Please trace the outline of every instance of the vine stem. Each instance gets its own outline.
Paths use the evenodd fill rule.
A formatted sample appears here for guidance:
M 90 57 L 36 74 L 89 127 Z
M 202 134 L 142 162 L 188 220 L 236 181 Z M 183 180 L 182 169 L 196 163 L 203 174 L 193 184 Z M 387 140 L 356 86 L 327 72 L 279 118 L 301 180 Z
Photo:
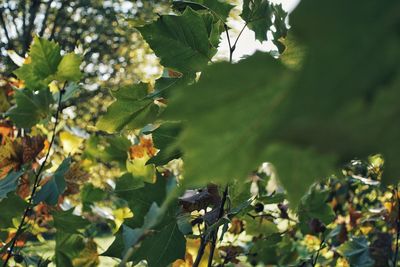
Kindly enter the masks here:
M 396 247 L 394 256 L 393 265 L 395 267 L 397 266 L 397 262 L 399 250 L 399 246 L 400 230 L 400 201 L 399 196 L 398 185 L 397 187 L 394 191 L 395 195 L 395 201 L 397 201 L 397 205 L 398 213 L 396 217 Z
M 312 259 L 312 266 L 315 267 L 317 263 L 318 258 L 321 250 L 322 250 L 323 247 L 325 242 L 325 238 L 323 238 L 317 251 L 315 258 Z
M 55 121 L 51 139 L 48 150 L 42 163 L 38 171 L 36 172 L 32 190 L 29 198 L 27 207 L 26 207 L 14 237 L 11 241 L 11 245 L 7 250 L 7 256 L 3 264 L 3 267 L 6 267 L 13 254 L 13 251 L 15 247 L 16 243 L 20 236 L 24 232 L 23 227 L 25 226 L 25 222 L 26 218 L 33 207 L 33 199 L 41 180 L 40 176 L 42 172 L 49 157 L 51 149 L 55 139 L 56 133 L 56 129 L 58 125 L 59 119 L 59 115 L 61 111 L 61 106 L 62 96 L 64 93 L 67 82 L 65 82 L 61 90 L 60 90 L 57 109 L 55 116 Z
M 210 267 L 212 266 L 212 262 L 216 245 L 218 232 L 219 227 L 217 227 L 213 233 L 212 238 L 210 250 L 210 253 L 208 261 L 208 267 Z M 224 212 L 224 208 L 228 193 L 229 187 L 230 186 L 226 185 L 224 191 L 223 196 L 220 207 L 219 208 L 218 220 L 223 217 Z

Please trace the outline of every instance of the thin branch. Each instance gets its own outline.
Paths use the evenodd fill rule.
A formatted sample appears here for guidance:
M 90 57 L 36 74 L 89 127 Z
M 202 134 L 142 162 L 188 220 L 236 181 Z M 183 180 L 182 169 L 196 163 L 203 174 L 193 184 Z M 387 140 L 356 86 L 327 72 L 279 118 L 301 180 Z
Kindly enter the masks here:
M 34 25 L 34 22 L 36 18 L 36 16 L 40 6 L 40 0 L 33 0 L 30 6 L 29 11 L 29 21 L 25 35 L 23 41 L 23 55 L 27 51 L 32 40 L 32 33 Z
M 315 267 L 317 263 L 318 258 L 320 254 L 320 252 L 322 249 L 325 243 L 325 239 L 323 238 L 317 251 L 315 258 L 312 258 L 312 267 Z
M 219 227 L 216 228 L 218 229 L 215 229 L 212 236 L 212 240 L 210 249 L 210 253 L 208 261 L 208 267 L 210 267 L 212 266 L 212 262 L 216 245 L 218 232 Z M 223 196 L 220 207 L 219 208 L 218 220 L 223 217 L 224 212 L 224 208 L 228 193 L 229 186 L 227 185 L 226 184 L 225 189 L 223 195 Z
M 225 24 L 224 23 L 224 27 L 226 34 L 229 47 L 230 56 L 229 57 L 229 62 L 232 63 L 233 52 L 230 38 L 228 30 L 228 26 Z
M 205 237 L 203 236 L 202 235 L 201 240 L 200 247 L 199 247 L 197 255 L 194 264 L 193 262 L 193 267 L 198 267 L 202 258 L 204 254 L 206 245 L 207 245 L 207 241 Z
M 39 36 L 42 37 L 43 37 L 44 32 L 45 32 L 47 20 L 48 20 L 48 17 L 50 13 L 51 7 L 51 3 L 52 5 L 53 0 L 49 0 L 47 3 L 47 5 L 44 18 L 42 22 L 41 31 L 40 29 Z
M 63 12 L 63 10 L 69 2 L 70 1 L 63 1 L 61 6 L 59 10 L 57 12 L 55 16 L 54 22 L 53 25 L 49 39 L 49 40 L 53 40 L 55 35 L 56 29 L 61 16 L 61 12 Z
M 236 45 L 243 32 L 247 25 L 247 22 L 246 22 L 239 33 L 233 45 L 232 50 L 233 48 L 232 54 L 233 52 L 236 48 Z
M 65 82 L 63 87 L 60 91 L 57 110 L 55 116 L 55 120 L 54 127 L 52 133 L 52 137 L 44 160 L 40 166 L 39 170 L 36 172 L 32 190 L 29 198 L 27 207 L 26 207 L 24 212 L 20 223 L 14 237 L 11 241 L 11 244 L 7 251 L 7 256 L 3 264 L 3 267 L 7 266 L 8 262 L 12 256 L 15 245 L 20 236 L 24 232 L 23 228 L 25 225 L 25 220 L 31 210 L 34 206 L 33 200 L 36 192 L 40 184 L 41 178 L 40 176 L 50 155 L 50 151 L 54 143 L 55 138 L 56 134 L 56 129 L 58 125 L 59 119 L 59 115 L 61 112 L 61 104 L 62 96 L 65 91 L 66 84 Z
M 7 45 L 7 49 L 8 48 L 12 47 L 12 43 L 10 38 L 9 35 L 6 25 L 3 15 L 4 13 L 4 9 L 2 8 L 0 8 L 0 22 L 2 27 L 8 43 Z

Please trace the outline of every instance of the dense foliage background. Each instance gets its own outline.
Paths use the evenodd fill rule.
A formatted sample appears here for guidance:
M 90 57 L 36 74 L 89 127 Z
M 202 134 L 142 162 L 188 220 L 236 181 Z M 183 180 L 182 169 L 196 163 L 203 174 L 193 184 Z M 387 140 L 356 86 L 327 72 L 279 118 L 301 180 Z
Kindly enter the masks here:
M 400 227 L 400 195 L 398 191 L 400 134 L 398 100 L 400 96 L 400 1 L 347 1 L 303 0 L 290 15 L 280 5 L 264 0 L 220 1 L 214 0 L 134 1 L 112 0 L 42 1 L 36 0 L 0 1 L 1 52 L 0 71 L 0 261 L 3 266 L 293 266 L 398 266 Z M 236 54 L 249 32 L 270 49 L 237 59 Z

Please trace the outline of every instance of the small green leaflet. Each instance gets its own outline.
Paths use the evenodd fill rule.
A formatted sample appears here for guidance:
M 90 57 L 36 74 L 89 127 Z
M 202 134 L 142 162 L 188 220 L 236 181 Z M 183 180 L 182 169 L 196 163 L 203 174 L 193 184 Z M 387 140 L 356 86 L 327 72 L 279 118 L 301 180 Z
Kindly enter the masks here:
M 106 113 L 100 119 L 96 125 L 98 129 L 111 133 L 120 131 L 126 129 L 131 129 L 129 130 L 140 128 L 147 124 L 155 121 L 159 113 L 160 107 L 154 103 L 154 99 L 148 96 L 148 84 L 141 83 L 140 84 L 129 87 L 122 88 L 116 91 L 112 92 L 112 94 L 117 100 L 109 106 Z
M 300 229 L 304 235 L 305 234 L 312 233 L 311 229 L 309 224 L 312 219 L 316 219 L 320 220 L 323 224 L 327 225 L 335 219 L 335 215 L 330 205 L 326 203 L 327 198 L 330 192 L 326 191 L 322 191 L 317 189 L 314 187 L 310 189 L 309 193 L 302 198 L 298 208 L 298 213 L 300 225 Z
M 215 54 L 217 50 L 216 44 L 209 39 L 214 39 L 212 36 L 215 31 L 214 27 L 220 27 L 219 21 L 213 21 L 211 13 L 200 13 L 195 11 L 188 6 L 183 14 L 178 16 L 174 15 L 168 15 L 162 16 L 155 22 L 138 29 L 151 48 L 160 59 L 163 66 L 185 73 L 193 73 L 199 71 L 204 68 Z
M 77 82 L 82 76 L 79 68 L 82 61 L 81 57 L 73 53 L 69 53 L 61 57 L 61 49 L 57 43 L 35 36 L 28 55 L 30 58 L 30 62 L 24 64 L 14 72 L 18 78 L 25 81 L 25 86 L 31 90 L 38 90 L 45 89 L 51 81 L 56 80 L 60 82 L 71 81 Z
M 40 121 L 48 118 L 50 111 L 50 105 L 54 103 L 54 100 L 49 90 L 46 88 L 35 93 L 29 90 L 20 90 L 15 92 L 16 105 L 7 111 L 6 115 L 10 117 L 13 122 L 20 128 L 29 128 L 40 122 Z
M 23 214 L 24 211 L 27 205 L 28 204 L 13 192 L 10 192 L 6 197 L 0 200 L 0 228 L 3 228 L 14 227 L 16 226 L 12 223 L 13 218 L 20 218 L 21 214 Z
M 282 5 L 278 5 L 274 4 L 267 0 L 243 0 L 243 10 L 241 15 L 242 19 L 246 22 L 248 27 L 255 32 L 256 39 L 260 41 L 268 40 L 267 35 L 267 31 L 270 30 L 271 26 L 275 26 L 276 30 L 273 32 L 274 40 L 276 41 L 280 38 L 286 36 L 287 32 L 287 27 L 285 21 L 287 14 L 282 8 Z
M 67 233 L 73 234 L 75 233 L 79 233 L 78 229 L 83 229 L 88 226 L 90 222 L 80 216 L 74 215 L 73 213 L 73 209 L 69 209 L 71 210 L 63 211 L 57 211 L 53 213 L 52 214 L 54 221 L 54 227 L 59 230 L 61 230 Z
M 80 80 L 82 76 L 82 74 L 79 67 L 82 62 L 82 60 L 80 56 L 74 53 L 69 53 L 65 55 L 64 55 L 62 59 L 57 68 L 56 78 L 55 79 L 62 82 L 69 81 L 71 81 L 76 82 Z
M 72 260 L 78 257 L 81 252 L 85 247 L 84 237 L 79 234 L 73 234 L 67 233 L 61 230 L 57 230 L 55 240 L 56 240 L 55 255 L 55 262 L 54 262 L 56 266 L 69 267 L 74 267 Z
M 71 163 L 72 158 L 66 158 L 57 169 L 50 180 L 44 185 L 42 187 L 37 193 L 34 197 L 34 202 L 39 203 L 43 201 L 50 205 L 56 205 L 58 202 L 59 196 L 64 193 L 66 188 L 66 184 L 64 176 L 68 170 Z
M 182 0 L 174 0 L 173 3 L 173 7 L 178 10 L 180 11 L 184 11 L 187 6 L 191 7 L 194 10 L 200 10 L 207 9 L 211 11 L 212 11 L 213 15 L 214 15 L 223 22 L 225 22 L 230 12 L 234 6 L 231 5 L 223 1 L 219 0 L 194 0 L 190 1 Z
M 359 237 L 355 237 L 343 244 L 338 248 L 339 253 L 341 253 L 349 262 L 351 267 L 370 267 L 374 266 L 374 260 L 370 256 L 368 241 L 363 235 Z
M 174 261 L 178 259 L 184 259 L 186 247 L 186 240 L 182 233 L 179 230 L 177 223 L 173 220 L 160 229 L 155 231 L 154 235 L 150 236 L 144 240 L 138 250 L 134 254 L 132 259 L 135 263 L 145 259 L 148 263 L 150 267 L 156 267 L 167 266 Z M 157 255 L 156 257 L 153 255 Z
M 160 175 L 158 175 L 157 180 L 155 184 L 145 183 L 143 187 L 136 187 L 137 180 L 133 176 L 127 175 L 129 176 L 124 176 L 117 180 L 116 185 L 116 192 L 117 196 L 124 200 L 128 202 L 129 207 L 135 216 L 131 219 L 129 219 L 125 222 L 128 227 L 135 228 L 142 227 L 144 220 L 145 216 L 153 203 L 154 201 L 160 206 L 166 195 L 166 179 Z M 126 185 L 127 183 L 127 179 L 130 179 L 135 186 L 130 188 L 119 185 L 122 183 Z
M 24 172 L 22 171 L 16 171 L 18 172 L 13 171 L 9 173 L 8 174 L 8 175 L 0 180 L 0 200 L 6 197 L 8 193 L 15 190 L 18 184 L 18 180 Z
M 175 147 L 175 142 L 181 130 L 181 125 L 178 123 L 174 123 L 168 122 L 163 124 L 158 128 L 152 132 L 151 131 L 153 141 L 156 148 L 160 150 L 157 155 L 149 159 L 146 164 L 154 164 L 157 166 L 165 165 L 170 161 L 174 159 L 179 158 L 181 155 L 180 151 Z

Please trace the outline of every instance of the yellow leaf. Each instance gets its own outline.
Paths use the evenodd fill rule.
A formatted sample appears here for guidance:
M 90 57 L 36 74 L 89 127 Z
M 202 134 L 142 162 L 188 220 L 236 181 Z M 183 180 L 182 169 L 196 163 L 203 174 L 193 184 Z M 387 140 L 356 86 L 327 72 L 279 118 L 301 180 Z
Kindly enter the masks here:
M 72 154 L 76 153 L 79 149 L 79 148 L 83 141 L 83 138 L 81 138 L 66 131 L 64 131 L 60 133 L 60 139 L 62 146 L 64 150 L 67 154 Z

